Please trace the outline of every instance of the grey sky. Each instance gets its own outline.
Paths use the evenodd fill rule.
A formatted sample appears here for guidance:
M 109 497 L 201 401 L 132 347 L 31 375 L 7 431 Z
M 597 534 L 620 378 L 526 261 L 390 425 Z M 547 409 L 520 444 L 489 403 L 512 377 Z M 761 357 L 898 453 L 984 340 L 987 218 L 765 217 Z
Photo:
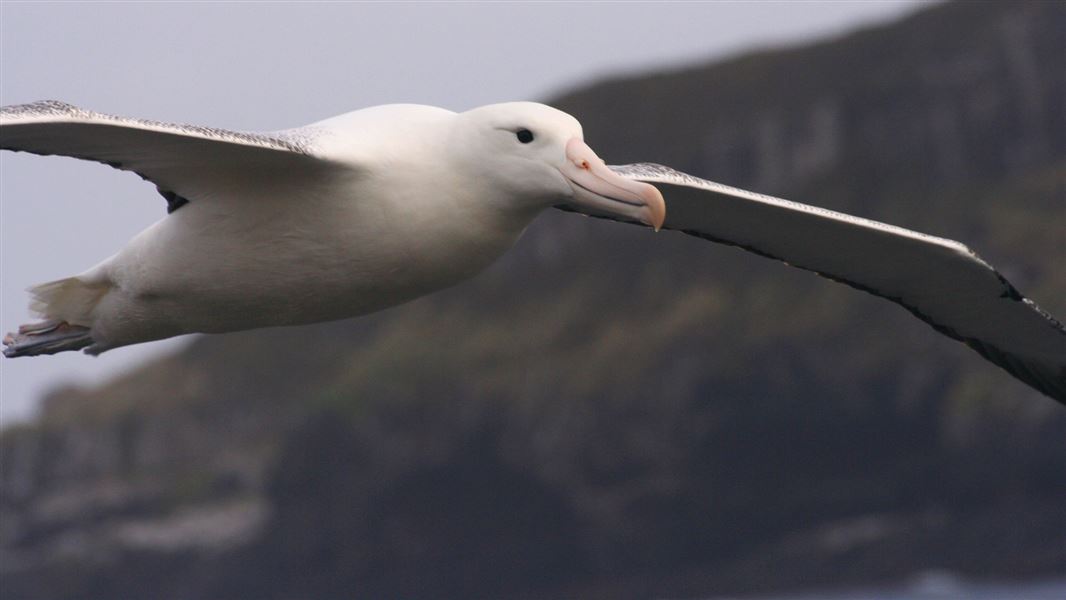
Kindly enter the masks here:
M 43 99 L 58 99 L 104 112 L 237 129 L 281 129 L 371 105 L 398 102 L 433 104 L 456 110 L 504 100 L 537 99 L 605 76 L 694 63 L 760 46 L 777 45 L 842 33 L 861 24 L 890 19 L 915 8 L 918 2 L 783 2 L 519 4 L 84 3 L 18 3 L 5 0 L 0 3 L 0 103 L 5 105 Z M 0 157 L 0 328 L 8 331 L 29 320 L 24 289 L 32 284 L 76 274 L 114 252 L 134 234 L 163 215 L 164 204 L 151 187 L 134 176 L 72 159 L 4 153 Z M 70 353 L 51 357 L 0 361 L 0 423 L 6 425 L 30 415 L 38 396 L 57 385 L 96 383 L 181 344 L 180 340 L 123 348 L 96 358 Z

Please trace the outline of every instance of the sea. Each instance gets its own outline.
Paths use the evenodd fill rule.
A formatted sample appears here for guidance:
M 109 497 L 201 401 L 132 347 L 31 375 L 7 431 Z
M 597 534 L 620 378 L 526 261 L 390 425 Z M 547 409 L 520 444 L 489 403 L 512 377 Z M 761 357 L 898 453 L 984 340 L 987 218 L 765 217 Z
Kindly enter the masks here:
M 806 592 L 795 595 L 780 595 L 752 597 L 745 597 L 744 600 L 1066 600 L 1066 578 L 1025 583 L 1005 583 L 969 582 L 944 571 L 924 573 L 897 587 Z M 727 596 L 712 598 L 707 600 L 735 600 Z

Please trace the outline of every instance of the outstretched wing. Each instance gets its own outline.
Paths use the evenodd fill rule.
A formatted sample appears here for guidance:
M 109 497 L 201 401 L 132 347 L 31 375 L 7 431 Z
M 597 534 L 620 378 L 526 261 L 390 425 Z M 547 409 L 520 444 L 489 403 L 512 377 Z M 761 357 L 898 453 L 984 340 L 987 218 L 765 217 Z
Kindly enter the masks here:
M 1061 402 L 1066 403 L 1066 328 L 1030 300 L 1021 295 L 1004 277 L 963 244 L 866 219 L 717 184 L 658 165 L 638 164 L 610 167 L 623 176 L 658 186 L 667 203 L 665 227 L 716 242 L 732 245 L 795 266 L 896 302 L 942 333 L 964 343 L 1023 382 Z
M 266 134 L 238 132 L 199 126 L 181 125 L 113 116 L 86 110 L 59 101 L 42 101 L 0 108 L 0 149 L 26 152 L 42 155 L 60 155 L 99 162 L 124 170 L 131 171 L 156 184 L 171 212 L 185 203 L 185 199 L 203 191 L 204 182 L 264 177 L 283 172 L 290 175 L 323 168 L 331 162 L 316 154 L 315 140 L 320 133 L 310 127 Z

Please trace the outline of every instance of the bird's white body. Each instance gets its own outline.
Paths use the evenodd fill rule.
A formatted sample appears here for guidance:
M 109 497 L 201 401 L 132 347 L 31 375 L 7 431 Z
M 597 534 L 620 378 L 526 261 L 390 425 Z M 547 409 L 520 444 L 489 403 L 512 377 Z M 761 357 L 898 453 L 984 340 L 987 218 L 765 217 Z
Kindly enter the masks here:
M 115 255 L 77 277 L 106 291 L 90 316 L 96 351 L 191 332 L 219 333 L 268 326 L 301 324 L 346 318 L 386 308 L 451 285 L 478 273 L 513 245 L 536 212 L 506 210 L 506 203 L 484 201 L 491 192 L 465 178 L 463 162 L 445 160 L 454 154 L 436 152 L 427 142 L 445 144 L 456 115 L 442 109 L 413 105 L 396 105 L 353 112 L 311 126 L 319 131 L 322 152 L 349 162 L 353 168 L 336 170 L 323 177 L 264 176 L 226 190 L 224 182 L 202 181 L 206 193 L 144 230 Z

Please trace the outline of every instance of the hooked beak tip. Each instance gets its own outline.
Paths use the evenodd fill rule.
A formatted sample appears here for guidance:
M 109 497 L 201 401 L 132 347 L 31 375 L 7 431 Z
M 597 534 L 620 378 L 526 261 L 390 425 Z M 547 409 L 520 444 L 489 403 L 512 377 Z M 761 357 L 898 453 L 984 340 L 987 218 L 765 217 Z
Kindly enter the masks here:
M 656 232 L 660 231 L 665 221 L 666 211 L 665 201 L 660 190 L 653 185 L 645 183 L 649 190 L 641 195 L 645 196 L 646 206 L 650 216 L 648 224 L 653 227 Z
M 648 183 L 627 178 L 613 171 L 579 138 L 573 138 L 568 143 L 566 149 L 567 163 L 562 170 L 565 177 L 591 195 L 584 197 L 584 203 L 594 210 L 600 210 L 638 220 L 658 231 L 662 229 L 666 214 L 665 202 L 659 189 Z

